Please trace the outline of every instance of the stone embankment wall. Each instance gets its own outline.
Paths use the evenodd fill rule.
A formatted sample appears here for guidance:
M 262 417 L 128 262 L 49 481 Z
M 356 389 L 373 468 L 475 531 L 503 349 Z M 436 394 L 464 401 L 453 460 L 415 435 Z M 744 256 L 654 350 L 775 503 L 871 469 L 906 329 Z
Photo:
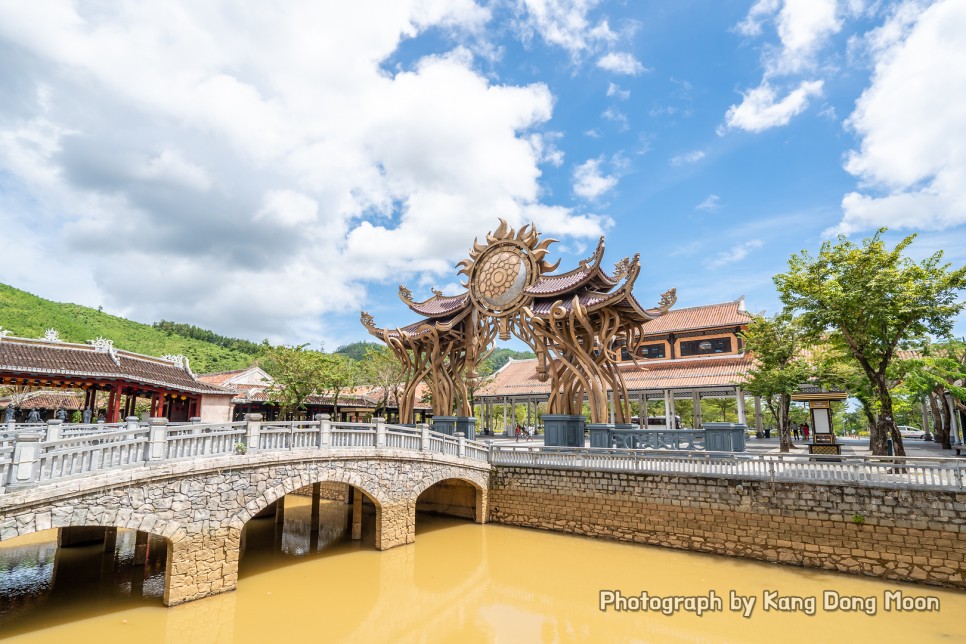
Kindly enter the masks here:
M 497 466 L 491 474 L 489 501 L 491 522 L 750 558 L 899 580 L 966 588 L 966 493 L 803 483 L 779 483 L 729 479 Z

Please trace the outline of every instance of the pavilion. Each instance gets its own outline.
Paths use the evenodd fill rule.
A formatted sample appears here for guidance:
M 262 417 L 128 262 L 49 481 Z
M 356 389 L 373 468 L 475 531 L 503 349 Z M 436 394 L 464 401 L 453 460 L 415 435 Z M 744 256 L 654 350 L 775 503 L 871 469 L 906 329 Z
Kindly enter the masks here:
M 170 421 L 181 422 L 197 417 L 206 422 L 226 421 L 233 392 L 199 381 L 192 372 L 184 355 L 153 357 L 117 349 L 111 340 L 100 338 L 87 344 L 71 343 L 60 340 L 57 333 L 51 330 L 41 340 L 0 335 L 0 385 L 65 392 L 64 399 L 83 398 L 79 409 L 91 409 L 91 420 L 102 418 L 107 422 L 116 422 L 135 413 L 135 407 L 139 399 L 150 400 L 150 416 L 167 417 Z M 51 418 L 55 409 L 46 409 L 44 416 Z

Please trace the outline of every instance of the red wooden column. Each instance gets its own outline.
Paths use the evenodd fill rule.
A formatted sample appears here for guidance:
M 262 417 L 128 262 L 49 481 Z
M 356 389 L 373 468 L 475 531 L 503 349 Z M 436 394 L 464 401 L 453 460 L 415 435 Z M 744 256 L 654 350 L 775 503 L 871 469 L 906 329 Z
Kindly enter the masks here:
M 111 389 L 108 405 L 107 423 L 114 423 L 119 422 L 121 387 L 121 383 L 114 383 Z

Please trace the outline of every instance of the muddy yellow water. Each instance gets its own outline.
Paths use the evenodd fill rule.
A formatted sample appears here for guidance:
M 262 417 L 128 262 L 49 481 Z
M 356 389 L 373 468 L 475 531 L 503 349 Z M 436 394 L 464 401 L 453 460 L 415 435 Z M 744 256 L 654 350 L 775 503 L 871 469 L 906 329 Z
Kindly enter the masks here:
M 418 515 L 416 544 L 380 553 L 372 548 L 373 520 L 369 516 L 361 543 L 345 540 L 346 506 L 324 501 L 320 531 L 312 533 L 305 499 L 289 496 L 283 526 L 270 519 L 254 520 L 247 529 L 238 590 L 174 608 L 162 607 L 163 551 L 155 542 L 145 567 L 130 565 L 134 534 L 119 534 L 116 552 L 105 557 L 102 546 L 56 549 L 55 532 L 0 544 L 0 638 L 13 642 L 173 642 L 449 642 L 638 641 L 661 642 L 848 642 L 865 641 L 966 642 L 966 593 L 669 550 L 493 525 L 481 526 L 461 520 Z M 853 598 L 850 611 L 832 610 L 824 602 L 827 593 Z M 646 611 L 640 608 L 641 593 L 647 593 Z M 694 612 L 705 602 L 708 609 L 701 617 Z M 935 609 L 939 610 L 897 610 L 909 606 Z

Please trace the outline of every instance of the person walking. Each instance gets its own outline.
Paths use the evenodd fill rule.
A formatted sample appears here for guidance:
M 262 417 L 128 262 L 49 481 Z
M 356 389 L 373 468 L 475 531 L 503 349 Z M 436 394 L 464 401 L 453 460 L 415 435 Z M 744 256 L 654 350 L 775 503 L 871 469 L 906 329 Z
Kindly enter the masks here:
M 517 424 L 515 430 L 515 438 L 516 442 L 520 441 L 521 432 L 521 428 L 519 424 Z
M 801 427 L 803 435 L 805 441 L 809 441 L 809 435 L 810 431 L 809 427 L 807 423 L 801 425 Z

